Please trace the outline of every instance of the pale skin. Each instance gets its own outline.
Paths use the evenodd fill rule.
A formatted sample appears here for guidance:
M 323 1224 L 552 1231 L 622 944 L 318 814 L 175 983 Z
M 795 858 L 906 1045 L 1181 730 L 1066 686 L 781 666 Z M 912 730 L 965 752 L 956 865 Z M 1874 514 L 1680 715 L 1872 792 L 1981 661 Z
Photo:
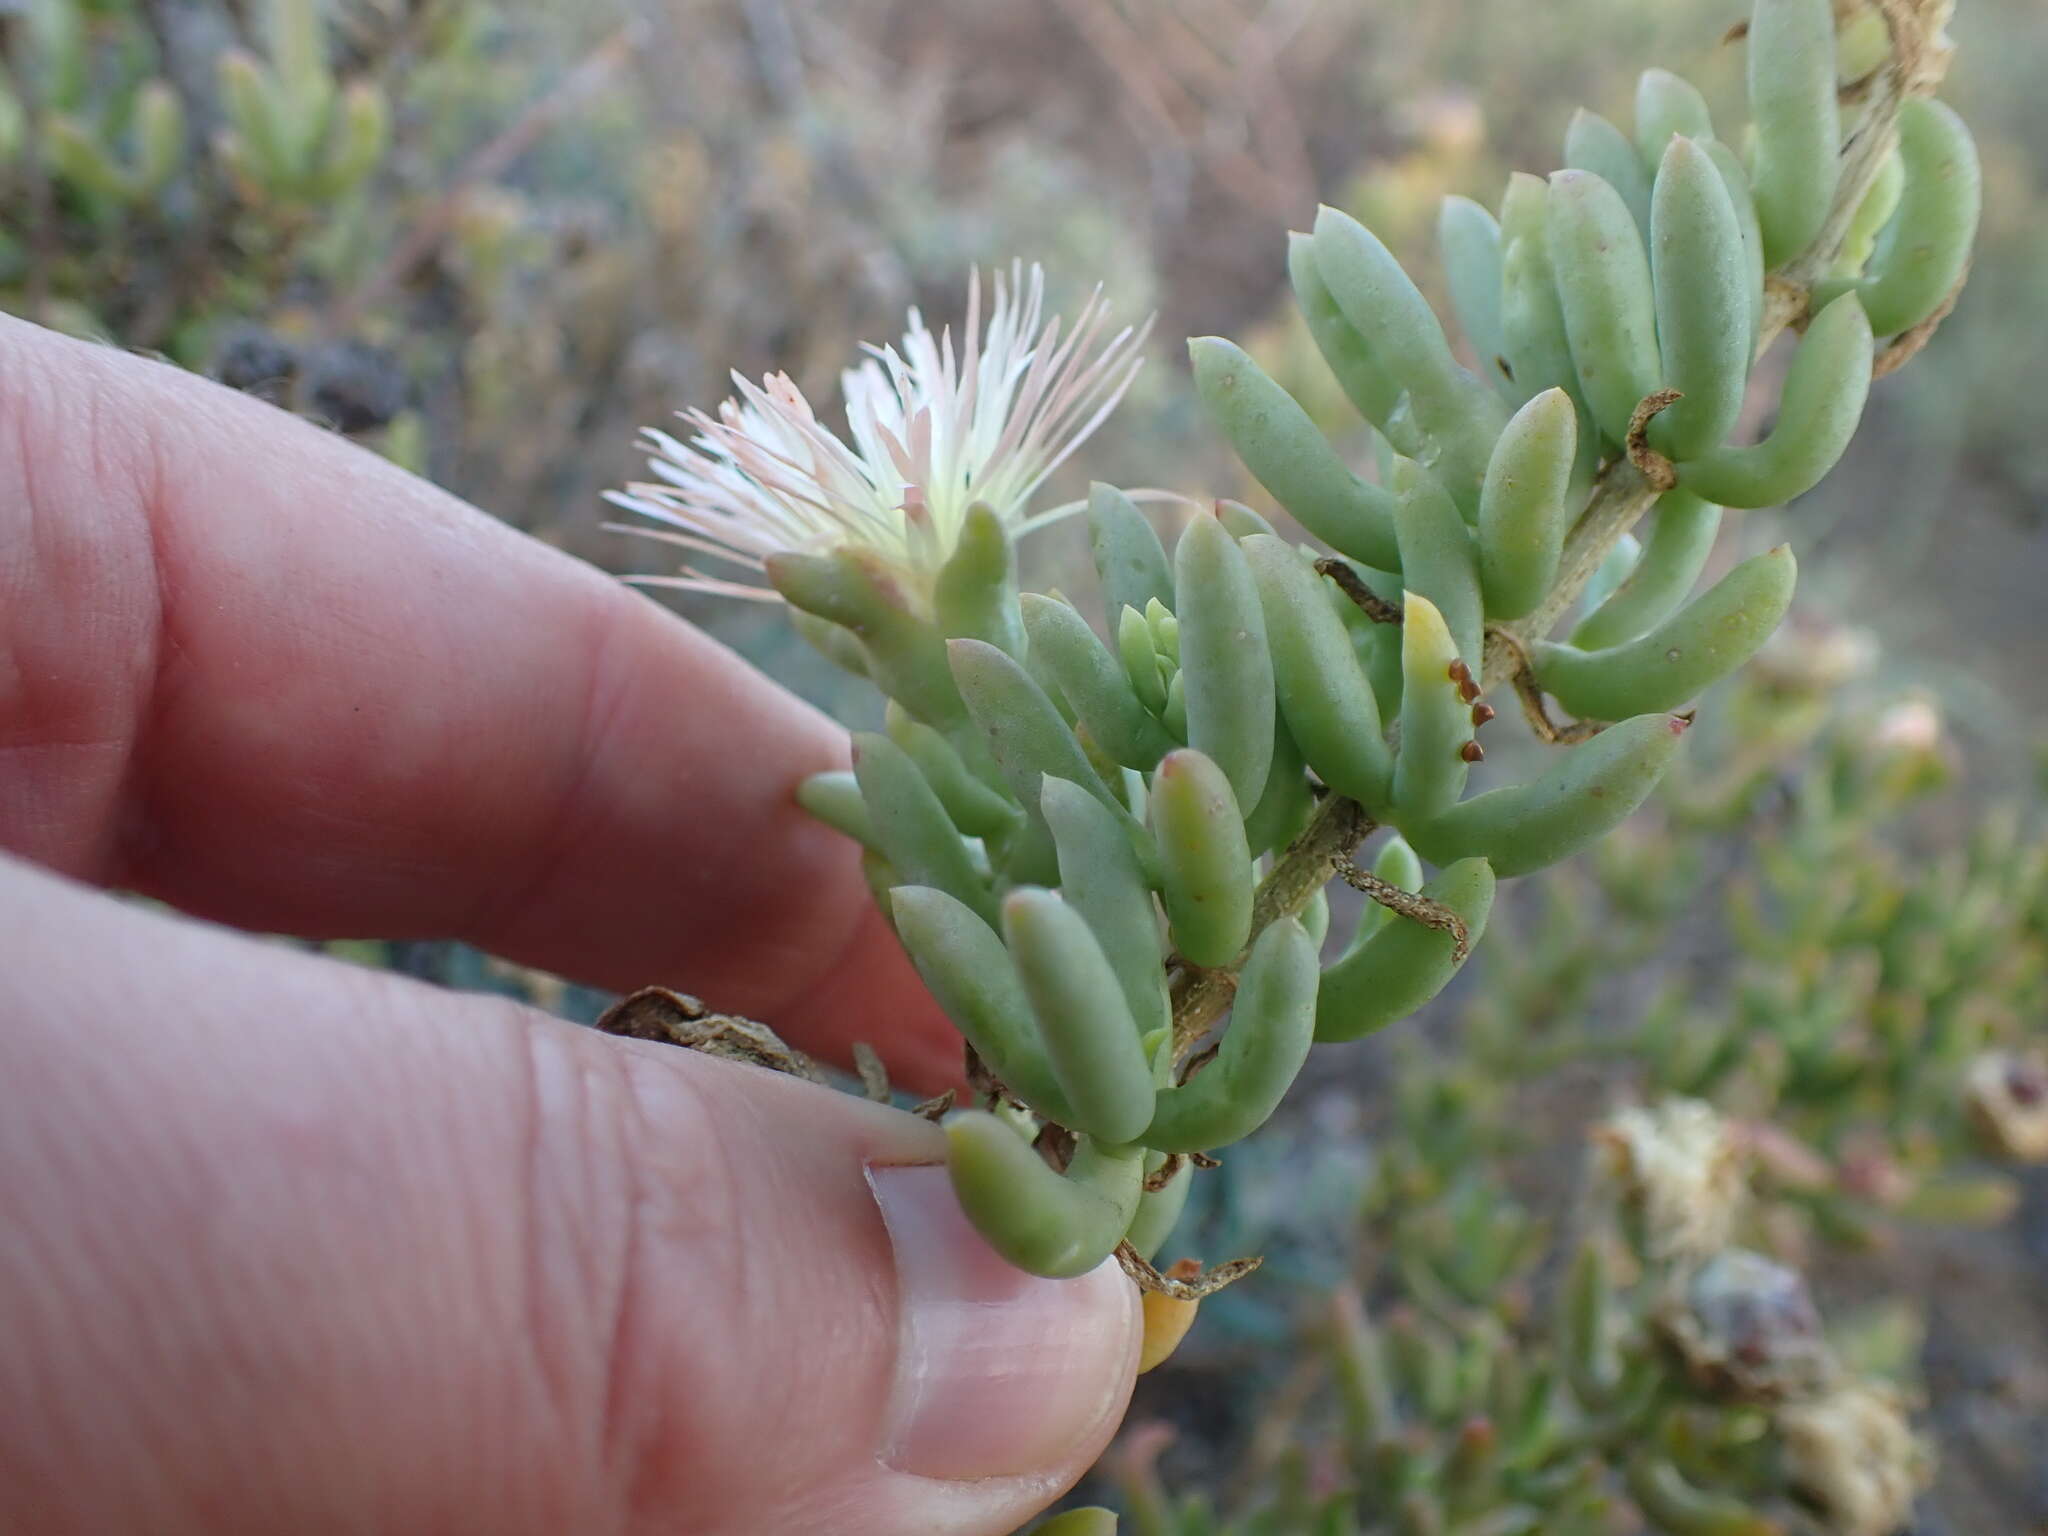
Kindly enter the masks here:
M 1121 1416 L 1137 1351 L 1136 1295 L 1113 1267 L 1075 1282 L 1033 1282 L 990 1264 L 945 1192 L 937 1131 L 914 1118 L 762 1071 L 572 1028 L 503 1001 L 453 995 L 303 954 L 105 894 L 135 891 L 216 925 L 307 935 L 444 935 L 616 989 L 663 982 L 773 1025 L 796 1046 L 835 1059 L 868 1040 L 906 1086 L 936 1087 L 958 1076 L 958 1044 L 879 921 L 847 844 L 794 808 L 791 786 L 844 760 L 844 733 L 642 596 L 304 423 L 170 369 L 0 319 L 0 1070 L 0 1529 L 27 1532 L 663 1532 L 1001 1535 L 1078 1478 Z

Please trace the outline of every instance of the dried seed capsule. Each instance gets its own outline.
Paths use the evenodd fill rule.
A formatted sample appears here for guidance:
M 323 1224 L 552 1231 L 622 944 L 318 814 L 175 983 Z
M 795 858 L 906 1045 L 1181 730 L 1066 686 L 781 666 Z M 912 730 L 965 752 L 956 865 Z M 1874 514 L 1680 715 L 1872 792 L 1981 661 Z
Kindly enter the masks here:
M 1705 499 L 1730 507 L 1749 508 L 1777 505 L 1810 490 L 1840 458 L 1859 423 L 1871 379 L 1871 329 L 1855 296 L 1847 293 L 1831 302 L 1810 324 L 1793 357 L 1783 388 L 1777 422 L 1767 438 L 1752 446 L 1723 447 L 1678 466 L 1679 483 Z
M 1565 391 L 1554 387 L 1530 399 L 1508 423 L 1494 449 L 1480 499 L 1477 538 L 1479 570 L 1486 616 L 1504 620 L 1518 619 L 1535 608 L 1554 584 L 1564 538 L 1576 510 L 1568 500 L 1577 447 L 1577 412 Z
M 1571 713 L 1585 719 L 1613 720 L 1677 708 L 1748 660 L 1774 632 L 1791 601 L 1797 566 L 1789 546 L 1781 545 L 1734 567 L 1706 592 L 1642 637 L 1609 648 L 1591 651 L 1545 641 L 1534 641 L 1530 652 L 1538 681 Z
M 1269 1118 L 1300 1071 L 1314 1037 L 1319 968 L 1317 948 L 1299 922 L 1286 917 L 1269 924 L 1253 946 L 1241 975 L 1232 1013 L 1217 1058 L 1185 1084 L 1159 1090 L 1153 1117 L 1142 1138 L 1147 1145 L 1166 1152 L 1205 1151 L 1244 1139 Z
M 995 896 L 988 883 L 975 868 L 964 842 L 935 792 L 906 753 L 884 735 L 856 732 L 852 739 L 854 772 L 871 820 L 875 846 L 908 883 L 945 890 L 990 922 L 996 915 Z
M 1568 125 L 1564 142 L 1563 165 L 1569 169 L 1591 173 L 1605 181 L 1618 193 L 1642 236 L 1648 236 L 1652 182 L 1632 142 L 1609 119 L 1583 108 L 1577 110 Z
M 1249 937 L 1255 872 L 1238 804 L 1220 767 L 1196 749 L 1183 749 L 1164 757 L 1154 775 L 1151 793 L 1151 828 L 1157 844 L 1163 899 L 1175 948 L 1193 964 L 1212 967 L 1233 963 Z
M 1684 1360 L 1688 1376 L 1703 1393 L 1719 1401 L 1770 1404 L 1810 1397 L 1835 1375 L 1837 1367 L 1809 1286 L 1799 1271 L 1748 1249 L 1724 1246 L 1704 1257 L 1688 1274 L 1683 1291 L 1657 1320 L 1666 1340 Z
M 1009 1092 L 1043 1116 L 1063 1125 L 1071 1122 L 1071 1112 L 1046 1056 L 1016 965 L 994 929 L 956 899 L 935 888 L 899 885 L 887 894 L 899 938 L 929 990 L 978 1056 Z
M 1149 601 L 1168 603 L 1172 596 L 1171 568 L 1162 545 L 1149 520 L 1123 491 L 1097 481 L 1090 486 L 1087 514 L 1093 561 L 1098 574 L 1104 612 L 1118 615 L 1125 606 L 1142 612 Z
M 1736 424 L 1744 399 L 1749 372 L 1751 297 L 1741 226 L 1724 180 L 1708 154 L 1694 139 L 1672 137 L 1657 173 L 1652 199 L 1650 252 L 1664 384 L 1683 396 L 1653 418 L 1648 431 L 1652 445 L 1674 459 L 1692 458 L 1722 443 Z
M 1048 777 L 1044 782 L 1041 807 L 1056 843 L 1061 893 L 1092 929 L 1114 973 L 1141 1038 L 1170 1022 L 1158 918 L 1144 869 L 1115 815 L 1084 790 L 1066 780 Z
M 1458 195 L 1444 198 L 1439 211 L 1438 238 L 1453 310 L 1483 378 L 1496 383 L 1501 379 L 1495 363 L 1502 351 L 1500 325 L 1502 232 L 1492 215 L 1477 203 Z
M 1428 598 L 1412 592 L 1405 594 L 1401 657 L 1403 679 L 1400 747 L 1395 757 L 1392 796 L 1395 819 L 1405 833 L 1410 822 L 1427 821 L 1454 806 L 1463 792 L 1468 769 L 1461 750 L 1473 737 L 1469 708 L 1450 670 L 1460 657 L 1441 613 Z
M 1390 493 L 1358 476 L 1339 456 L 1301 406 L 1236 345 L 1218 337 L 1200 337 L 1188 343 L 1196 386 L 1207 408 L 1252 474 L 1309 532 L 1341 552 L 1379 565 L 1397 560 Z
M 1594 421 L 1610 442 L 1622 444 L 1640 400 L 1661 387 L 1662 367 L 1657 343 L 1654 293 L 1648 258 L 1638 226 L 1620 194 L 1600 176 L 1583 170 L 1564 170 L 1551 175 L 1547 217 L 1548 252 L 1555 277 L 1574 366 Z
M 1688 722 L 1678 717 L 1652 713 L 1624 721 L 1564 751 L 1549 771 L 1530 781 L 1489 791 L 1456 805 L 1432 821 L 1402 825 L 1402 832 L 1423 856 L 1440 864 L 1459 858 L 1485 857 L 1502 878 L 1528 873 L 1571 855 L 1604 835 L 1644 801 L 1667 769 Z
M 1393 426 L 1403 390 L 1338 306 L 1315 263 L 1313 236 L 1293 231 L 1289 236 L 1288 267 L 1297 302 L 1308 329 L 1331 372 L 1362 416 L 1382 432 L 1398 431 L 1404 439 L 1404 451 L 1420 449 L 1420 439 L 1410 426 Z
M 870 849 L 878 847 L 867 806 L 851 771 L 832 771 L 810 775 L 799 784 L 795 795 L 799 805 L 811 815 Z
M 1913 98 L 1901 106 L 1898 127 L 1904 178 L 1897 210 L 1880 235 L 1857 290 L 1876 336 L 1904 331 L 1933 315 L 1963 279 L 1981 212 L 1981 168 L 1970 131 L 1949 107 L 1930 98 Z
M 1028 998 L 1044 1050 L 1072 1114 L 1070 1126 L 1110 1146 L 1131 1143 L 1142 1133 L 1153 1114 L 1154 1090 L 1151 1064 L 1115 971 L 1086 920 L 1053 891 L 1021 886 L 1004 897 L 1001 914 L 1004 938 Z
M 1692 84 L 1671 71 L 1653 67 L 1640 74 L 1635 97 L 1636 147 L 1645 166 L 1653 173 L 1659 165 L 1674 134 L 1702 140 L 1713 138 L 1710 112 L 1703 96 Z
M 1471 531 L 1439 480 L 1411 460 L 1398 460 L 1395 466 L 1396 518 L 1406 588 L 1425 596 L 1436 605 L 1457 645 L 1459 657 L 1474 665 L 1480 660 L 1484 615 L 1479 579 L 1478 556 Z
M 1362 944 L 1323 972 L 1318 994 L 1315 1039 L 1320 1042 L 1348 1041 L 1373 1032 L 1409 1015 L 1440 992 L 1462 964 L 1455 933 L 1393 914 Z M 1466 858 L 1451 864 L 1420 893 L 1453 913 L 1466 925 L 1468 942 L 1476 946 L 1487 923 L 1495 887 L 1495 874 L 1484 858 Z
M 951 744 L 936 731 L 917 720 L 892 699 L 884 712 L 887 735 L 908 755 L 937 794 L 954 824 L 963 832 L 980 837 L 996 836 L 1014 828 L 1022 816 L 1021 808 L 1006 795 L 991 787 L 971 770 Z
M 1751 178 L 1767 266 L 1776 268 L 1805 250 L 1820 231 L 1828 215 L 1837 182 L 1841 142 L 1835 62 L 1835 27 L 1831 0 L 1756 0 L 1747 35 L 1748 92 L 1755 134 L 1751 160 Z
M 1583 650 L 1598 650 L 1634 639 L 1677 611 L 1705 568 L 1721 522 L 1722 509 L 1680 488 L 1665 493 L 1657 502 L 1653 529 L 1629 575 L 1573 632 L 1570 643 Z
M 1026 657 L 1026 637 L 1020 612 L 1014 553 L 1002 520 L 985 504 L 976 502 L 965 513 L 954 550 L 940 568 L 935 579 L 934 606 L 941 633 L 949 638 L 965 637 L 986 641 L 1022 662 Z
M 1736 214 L 1743 241 L 1745 284 L 1750 306 L 1749 345 L 1753 357 L 1760 333 L 1766 302 L 1764 286 L 1765 267 L 1762 238 L 1747 173 L 1733 151 L 1719 141 L 1709 141 L 1703 147 L 1721 176 Z
M 944 1121 L 951 1181 L 964 1213 L 995 1249 L 1019 1268 L 1048 1278 L 1068 1278 L 1088 1273 L 1112 1253 L 1134 1217 L 1142 1191 L 1144 1153 L 1139 1149 L 1105 1149 L 1083 1135 L 1065 1174 L 1055 1172 L 1025 1140 L 996 1116 L 976 1109 L 952 1112 Z
M 1275 713 L 1275 686 L 1258 594 L 1238 543 L 1212 518 L 1197 518 L 1184 530 L 1175 551 L 1176 610 L 1189 745 L 1207 755 L 1226 773 L 1239 806 L 1256 805 L 1270 770 Z
M 1308 764 L 1329 787 L 1373 810 L 1385 809 L 1393 762 L 1374 693 L 1342 621 L 1326 599 L 1322 582 L 1291 548 L 1278 539 L 1253 538 L 1242 546 L 1264 609 L 1280 712 Z
M 1173 744 L 1163 727 L 1137 696 L 1117 658 L 1111 655 L 1084 618 L 1068 603 L 1037 594 L 1027 594 L 1020 600 L 1025 626 L 1036 662 L 1054 682 L 1078 721 L 1094 742 L 1119 764 L 1148 771 Z

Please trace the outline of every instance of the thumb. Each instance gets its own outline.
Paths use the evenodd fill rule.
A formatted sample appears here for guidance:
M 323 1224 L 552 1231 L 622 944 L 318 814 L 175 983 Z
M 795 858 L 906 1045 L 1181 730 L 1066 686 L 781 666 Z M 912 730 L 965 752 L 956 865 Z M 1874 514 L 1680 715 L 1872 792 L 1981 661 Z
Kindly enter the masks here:
M 1139 1332 L 1134 1291 L 1113 1265 L 1075 1281 L 1049 1282 L 1012 1271 L 977 1238 L 953 1203 L 936 1130 L 913 1117 L 762 1071 L 575 1029 L 494 999 L 455 996 L 141 911 L 0 859 L 0 928 L 19 940 L 0 985 L 0 1167 L 0 1337 L 0 1528 L 25 1530 L 534 1532 L 1005 1533 L 1074 1481 L 1111 1433 L 1129 1391 Z

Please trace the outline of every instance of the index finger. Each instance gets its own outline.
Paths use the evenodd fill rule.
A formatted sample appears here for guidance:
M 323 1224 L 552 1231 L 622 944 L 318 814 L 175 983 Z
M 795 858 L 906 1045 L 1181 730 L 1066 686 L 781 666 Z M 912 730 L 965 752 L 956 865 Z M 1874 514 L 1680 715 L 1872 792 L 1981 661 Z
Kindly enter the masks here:
M 0 845 L 80 877 L 148 892 L 203 917 L 310 936 L 448 936 L 614 989 L 661 981 L 771 1023 L 808 1048 L 840 1056 L 856 1038 L 876 1044 L 905 1078 L 927 1084 L 957 1076 L 958 1045 L 873 908 L 849 842 L 809 820 L 791 798 L 804 775 L 844 764 L 844 731 L 645 598 L 341 440 L 255 401 L 168 368 L 0 318 Z

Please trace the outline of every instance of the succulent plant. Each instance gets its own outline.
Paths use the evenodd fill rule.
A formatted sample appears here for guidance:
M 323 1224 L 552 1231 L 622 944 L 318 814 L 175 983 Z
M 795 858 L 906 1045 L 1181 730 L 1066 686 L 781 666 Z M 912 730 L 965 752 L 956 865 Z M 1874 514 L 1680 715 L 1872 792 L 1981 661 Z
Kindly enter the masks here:
M 1800 1272 L 1732 1243 L 1733 1222 L 1745 1198 L 1741 1130 L 1693 1100 L 1626 1110 L 1597 1127 L 1586 1206 L 1558 1246 L 1526 1251 L 1512 1279 L 1550 1292 L 1547 1305 L 1514 1311 L 1450 1301 L 1405 1261 L 1336 1289 L 1298 1340 L 1288 1383 L 1254 1414 L 1245 1460 L 1221 1481 L 1232 1490 L 1221 1514 L 1207 1493 L 1172 1495 L 1155 1465 L 1169 1434 L 1160 1423 L 1134 1425 L 1105 1467 L 1120 1489 L 1125 1525 L 1098 1510 L 1087 1517 L 1129 1536 L 1281 1536 L 1655 1532 L 1673 1536 L 1888 1536 L 1905 1522 L 1931 1465 L 1896 1387 L 1861 1373 L 1837 1354 Z M 1408 1246 L 1408 1235 L 1372 1219 L 1366 1249 Z
M 1292 544 L 1252 509 L 1228 502 L 1187 521 L 1169 553 L 1130 496 L 1098 484 L 1085 504 L 1106 629 L 1057 596 L 1018 595 L 1014 549 L 1031 489 L 1105 412 L 1130 374 L 1093 303 L 1064 341 L 1038 326 L 1037 289 L 998 296 L 985 332 L 973 305 L 959 354 L 922 324 L 848 378 L 849 442 L 824 429 L 787 379 L 749 387 L 687 445 L 656 434 L 658 480 L 619 499 L 676 527 L 676 543 L 762 573 L 823 652 L 875 682 L 892 702 L 891 731 L 857 737 L 855 772 L 813 780 L 803 801 L 864 844 L 871 879 L 911 957 L 966 1039 L 975 1101 L 945 1114 L 955 1188 L 983 1235 L 1024 1269 L 1067 1276 L 1117 1253 L 1143 1284 L 1187 1299 L 1234 1273 L 1166 1281 L 1128 1235 L 1160 1236 L 1186 1166 L 1249 1134 L 1270 1115 L 1317 1041 L 1353 1040 L 1411 1012 L 1444 988 L 1485 930 L 1497 879 L 1530 873 L 1597 843 L 1650 795 L 1678 753 L 1689 703 L 1759 650 L 1787 611 L 1795 564 L 1785 548 L 1757 556 L 1690 597 L 1720 506 L 1766 507 L 1802 494 L 1833 466 L 1855 429 L 1872 378 L 1913 352 L 1962 273 L 1976 216 L 1958 124 L 1924 102 L 1939 77 L 1941 7 L 1894 6 L 1875 86 L 1842 105 L 1829 0 L 1759 0 L 1747 31 L 1752 126 L 1746 163 L 1721 144 L 1683 80 L 1646 76 L 1636 137 L 1581 116 L 1556 176 L 1513 180 L 1499 218 L 1456 204 L 1442 223 L 1453 301 L 1476 372 L 1386 246 L 1356 219 L 1326 207 L 1287 258 L 1304 319 L 1338 382 L 1390 451 L 1383 481 L 1361 476 L 1244 350 L 1215 337 L 1190 343 L 1197 390 L 1251 472 L 1329 553 Z M 1527 780 L 1468 795 L 1466 781 L 1502 692 L 1512 691 L 1555 760 Z M 1765 438 L 1731 440 L 1756 357 L 1789 324 L 1803 330 Z M 1323 885 L 1340 875 L 1387 913 L 1327 967 L 1318 962 Z M 1657 532 L 1572 639 L 1549 636 L 1639 519 L 1656 510 Z M 759 590 L 693 569 L 676 585 Z M 1354 857 L 1383 828 L 1382 876 Z

